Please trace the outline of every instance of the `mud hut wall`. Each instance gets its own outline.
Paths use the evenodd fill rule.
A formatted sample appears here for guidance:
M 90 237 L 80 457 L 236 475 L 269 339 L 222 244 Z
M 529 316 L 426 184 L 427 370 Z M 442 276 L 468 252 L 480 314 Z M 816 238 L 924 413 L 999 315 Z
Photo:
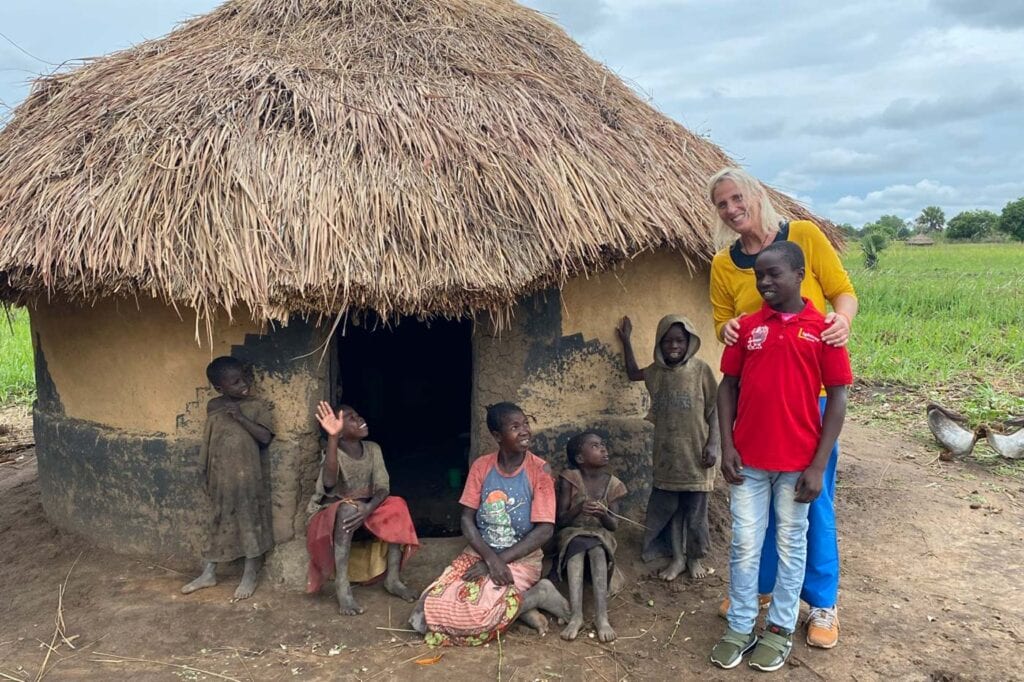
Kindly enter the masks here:
M 201 549 L 208 509 L 201 485 L 198 456 L 206 402 L 215 394 L 205 379 L 205 367 L 215 355 L 232 355 L 254 366 L 255 394 L 272 404 L 276 436 L 267 453 L 272 483 L 274 534 L 279 541 L 291 538 L 302 526 L 306 482 L 315 475 L 318 440 L 311 408 L 327 392 L 326 367 L 319 366 L 316 355 L 300 360 L 290 360 L 313 350 L 325 333 L 298 321 L 275 330 L 261 329 L 240 315 L 230 322 L 224 314 L 215 321 L 211 345 L 202 330 L 197 344 L 195 320 L 151 299 L 110 299 L 86 307 L 53 301 L 30 306 L 38 392 L 34 415 L 42 499 L 47 515 L 56 525 L 88 537 L 97 544 L 129 554 L 172 553 L 195 557 Z
M 642 515 L 650 489 L 653 427 L 644 419 L 650 400 L 642 382 L 630 382 L 625 375 L 621 347 L 614 329 L 625 314 L 633 320 L 633 346 L 641 368 L 651 362 L 657 323 L 666 313 L 685 313 L 694 323 L 703 341 L 698 356 L 717 370 L 722 346 L 715 341 L 708 292 L 708 270 L 689 271 L 681 257 L 665 250 L 640 256 L 619 268 L 596 276 L 571 280 L 561 291 L 550 290 L 526 299 L 518 307 L 511 327 L 499 333 L 482 320 L 473 339 L 475 372 L 472 452 L 477 455 L 492 451 L 495 446 L 484 421 L 484 406 L 502 400 L 514 400 L 534 417 L 535 451 L 549 460 L 557 472 L 564 466 L 566 441 L 584 427 L 598 430 L 610 445 L 613 470 L 632 491 L 623 506 L 630 514 Z

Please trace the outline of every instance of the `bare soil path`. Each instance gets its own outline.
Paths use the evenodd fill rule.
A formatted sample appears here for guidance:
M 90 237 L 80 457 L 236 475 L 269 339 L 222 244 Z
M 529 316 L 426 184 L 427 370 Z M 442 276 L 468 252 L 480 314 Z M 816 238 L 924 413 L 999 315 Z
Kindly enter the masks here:
M 710 666 L 706 656 L 725 624 L 715 614 L 727 577 L 725 540 L 720 530 L 711 563 L 717 572 L 701 584 L 683 583 L 678 590 L 644 577 L 650 570 L 632 559 L 638 549 L 635 536 L 620 544 L 620 561 L 631 579 L 629 587 L 612 601 L 611 620 L 621 638 L 608 647 L 585 635 L 572 644 L 559 640 L 556 627 L 543 639 L 523 627 L 485 648 L 433 651 L 403 629 L 409 606 L 385 595 L 379 587 L 357 590 L 368 612 L 356 618 L 339 617 L 328 594 L 314 598 L 262 587 L 250 601 L 230 602 L 237 576 L 227 576 L 219 586 L 185 597 L 177 591 L 193 570 L 189 558 L 170 556 L 143 561 L 111 555 L 51 527 L 40 506 L 33 450 L 0 464 L 0 680 L 36 680 L 51 642 L 44 680 L 293 680 L 297 679 L 552 680 L 612 681 L 706 677 L 712 679 L 765 679 L 742 668 L 723 672 Z M 1019 479 L 997 476 L 974 462 L 943 463 L 918 439 L 858 422 L 853 416 L 843 436 L 838 500 L 843 572 L 841 644 L 829 653 L 797 645 L 785 679 L 801 680 L 1023 680 L 1024 607 L 1019 582 L 1024 572 L 1024 489 Z M 407 583 L 422 589 L 459 547 L 459 540 L 432 540 L 411 562 Z M 60 587 L 68 579 L 59 605 L 68 644 L 54 637 Z M 441 655 L 431 666 L 415 662 Z

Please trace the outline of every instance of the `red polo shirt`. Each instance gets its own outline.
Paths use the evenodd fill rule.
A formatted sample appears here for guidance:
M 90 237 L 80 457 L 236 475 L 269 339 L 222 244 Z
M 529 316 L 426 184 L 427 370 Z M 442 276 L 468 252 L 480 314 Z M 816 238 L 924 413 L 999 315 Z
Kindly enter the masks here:
M 818 399 L 821 386 L 843 386 L 851 384 L 853 379 L 846 348 L 830 346 L 819 339 L 826 326 L 823 315 L 805 298 L 805 308 L 787 321 L 765 303 L 759 312 L 740 318 L 739 341 L 725 349 L 721 362 L 721 371 L 726 375 L 740 378 L 740 389 L 732 439 L 744 465 L 771 471 L 801 471 L 811 464 L 820 438 L 821 422 Z

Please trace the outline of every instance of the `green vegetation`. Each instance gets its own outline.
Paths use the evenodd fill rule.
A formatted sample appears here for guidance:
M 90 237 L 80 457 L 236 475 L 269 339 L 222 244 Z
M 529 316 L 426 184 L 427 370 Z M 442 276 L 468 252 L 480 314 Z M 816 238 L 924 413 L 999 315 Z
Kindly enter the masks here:
M 910 247 L 897 243 L 881 254 L 875 268 L 865 268 L 859 251 L 849 247 L 843 259 L 858 292 L 860 308 L 849 347 L 856 377 L 870 385 L 889 387 L 887 395 L 913 394 L 919 409 L 921 394 L 943 401 L 975 422 L 1004 420 L 1008 415 L 1024 413 L 1024 265 L 1024 244 L 938 244 L 928 247 Z
M 7 315 L 0 316 L 0 371 L 0 403 L 14 402 L 28 402 L 33 398 L 35 388 L 32 350 L 28 314 L 24 309 L 7 310 Z
M 1015 239 L 1024 241 L 1024 196 L 1014 201 L 1008 203 L 1003 209 L 1001 213 L 998 225 L 999 230 Z

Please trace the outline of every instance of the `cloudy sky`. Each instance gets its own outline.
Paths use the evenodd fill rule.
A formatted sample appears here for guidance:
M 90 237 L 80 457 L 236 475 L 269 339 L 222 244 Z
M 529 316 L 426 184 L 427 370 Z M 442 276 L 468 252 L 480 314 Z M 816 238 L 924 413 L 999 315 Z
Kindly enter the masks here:
M 859 226 L 889 212 L 910 219 L 926 205 L 939 205 L 949 217 L 964 209 L 983 208 L 997 211 L 1024 191 L 1024 0 L 789 0 L 765 3 L 733 0 L 525 0 L 527 4 L 552 16 L 593 56 L 631 84 L 661 110 L 699 134 L 708 136 L 759 177 L 806 202 L 817 213 Z M 107 53 L 168 32 L 179 21 L 214 8 L 216 0 L 3 0 L 0 14 L 0 110 L 17 105 L 27 93 L 27 80 L 67 60 Z

